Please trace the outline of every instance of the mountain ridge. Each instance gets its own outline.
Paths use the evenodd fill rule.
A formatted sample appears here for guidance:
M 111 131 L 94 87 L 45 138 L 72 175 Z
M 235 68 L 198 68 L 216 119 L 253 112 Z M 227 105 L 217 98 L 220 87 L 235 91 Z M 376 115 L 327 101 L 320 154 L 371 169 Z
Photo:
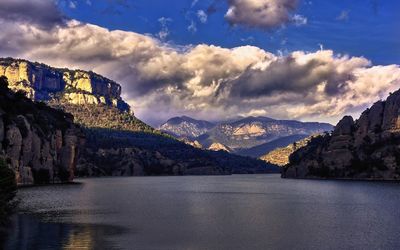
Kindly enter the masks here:
M 186 116 L 182 117 L 175 117 L 168 120 L 173 122 L 167 122 L 159 127 L 164 132 L 186 140 L 198 141 L 204 148 L 208 148 L 215 143 L 222 145 L 237 154 L 251 156 L 256 158 L 268 152 L 258 152 L 262 146 L 282 137 L 293 136 L 302 136 L 306 137 L 312 134 L 333 130 L 333 126 L 327 123 L 309 122 L 303 122 L 292 120 L 279 120 L 268 117 L 258 116 L 241 117 L 233 120 L 212 123 L 204 120 L 198 120 Z M 209 126 L 203 126 L 206 122 Z M 279 146 L 287 146 L 285 145 L 279 144 Z M 293 142 L 292 140 L 287 145 Z

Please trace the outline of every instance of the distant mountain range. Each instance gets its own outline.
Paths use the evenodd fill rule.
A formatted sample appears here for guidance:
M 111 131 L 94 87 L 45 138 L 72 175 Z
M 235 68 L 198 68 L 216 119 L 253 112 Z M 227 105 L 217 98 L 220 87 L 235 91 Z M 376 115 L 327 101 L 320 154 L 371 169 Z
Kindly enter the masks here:
M 164 132 L 179 138 L 186 140 L 197 141 L 205 148 L 215 148 L 215 145 L 219 145 L 219 148 L 225 148 L 239 155 L 249 156 L 257 158 L 279 147 L 283 147 L 314 134 L 318 134 L 327 131 L 331 131 L 333 128 L 332 124 L 312 122 L 303 122 L 292 120 L 278 120 L 267 117 L 248 117 L 215 123 L 203 120 L 198 120 L 185 116 L 181 117 L 176 117 L 172 118 L 160 126 L 159 129 Z

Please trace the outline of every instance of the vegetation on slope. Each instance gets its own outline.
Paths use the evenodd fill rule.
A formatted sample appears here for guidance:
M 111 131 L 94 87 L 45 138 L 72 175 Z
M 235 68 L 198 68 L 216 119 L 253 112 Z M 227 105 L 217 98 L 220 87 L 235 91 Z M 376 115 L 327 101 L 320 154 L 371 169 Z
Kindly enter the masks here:
M 49 102 L 51 106 L 59 108 L 73 115 L 76 122 L 84 127 L 86 138 L 86 149 L 82 153 L 83 160 L 78 165 L 77 176 L 104 175 L 115 175 L 131 173 L 131 174 L 156 175 L 200 174 L 258 173 L 279 171 L 275 167 L 258 160 L 238 156 L 223 152 L 215 152 L 198 149 L 184 143 L 169 135 L 159 131 L 144 123 L 129 112 L 125 112 L 105 105 L 75 105 L 64 101 L 62 96 Z M 127 166 L 139 165 L 143 168 L 135 173 Z M 175 164 L 163 164 L 171 160 Z

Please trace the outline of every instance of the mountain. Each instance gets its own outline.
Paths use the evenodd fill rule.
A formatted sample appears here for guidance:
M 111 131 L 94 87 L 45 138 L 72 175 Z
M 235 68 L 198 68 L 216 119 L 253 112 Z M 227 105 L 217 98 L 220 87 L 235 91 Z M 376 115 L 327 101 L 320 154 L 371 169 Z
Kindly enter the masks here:
M 201 144 L 206 146 L 211 144 L 214 142 L 218 142 L 236 151 L 247 149 L 267 143 L 282 137 L 285 137 L 293 135 L 309 135 L 326 131 L 330 131 L 332 128 L 331 124 L 310 122 L 304 122 L 285 120 L 277 120 L 266 117 L 248 117 L 237 121 L 226 123 L 221 123 L 206 133 L 208 134 L 198 139 Z
M 43 101 L 50 106 L 71 114 L 75 121 L 82 129 L 86 138 L 85 145 L 81 147 L 75 172 L 79 176 L 88 176 L 175 175 L 202 174 L 214 174 L 249 173 L 277 171 L 276 167 L 261 161 L 235 156 L 225 153 L 202 150 L 191 146 L 155 129 L 136 118 L 128 105 L 120 98 L 122 86 L 95 73 L 85 71 L 54 68 L 43 64 L 30 62 L 25 60 L 7 58 L 0 60 L 0 75 L 10 78 L 10 88 L 14 91 L 19 91 L 35 101 Z
M 277 120 L 266 117 L 247 117 L 218 123 L 214 123 L 183 116 L 185 117 L 174 117 L 159 127 L 161 130 L 182 139 L 187 143 L 192 144 L 196 141 L 196 145 L 202 145 L 202 147 L 214 150 L 223 150 L 244 156 L 249 156 L 254 158 L 258 158 L 279 147 L 283 147 L 289 144 L 307 137 L 312 134 L 316 134 L 332 130 L 333 126 L 325 123 L 305 122 L 286 120 Z
M 14 170 L 18 186 L 23 185 L 67 182 L 72 180 L 74 176 L 74 170 L 79 154 L 79 146 L 83 144 L 84 140 L 83 134 L 79 127 L 74 124 L 72 116 L 59 110 L 53 109 L 42 103 L 34 103 L 20 92 L 14 93 L 8 89 L 8 84 L 5 78 L 1 76 L 0 81 L 0 157 L 6 160 L 7 164 Z
M 215 124 L 207 121 L 202 120 L 198 120 L 185 116 L 180 117 L 175 117 L 170 119 L 159 127 L 160 130 L 171 135 L 182 138 L 188 138 L 193 139 L 205 133 L 209 130 L 215 126 Z
M 386 101 L 378 101 L 370 108 L 363 112 L 359 119 L 355 121 L 351 116 L 345 116 L 336 126 L 332 133 L 316 137 L 309 142 L 307 146 L 298 150 L 291 155 L 289 164 L 284 170 L 282 176 L 288 178 L 333 178 L 356 179 L 400 180 L 400 149 L 398 145 L 400 144 L 400 89 L 389 96 Z
M 307 137 L 294 142 L 285 147 L 280 147 L 275 149 L 260 157 L 260 159 L 272 164 L 279 165 L 277 166 L 283 167 L 289 163 L 289 159 L 290 155 L 299 149 L 306 146 L 311 139 L 317 136 L 318 135 L 314 135 Z
M 288 146 L 288 145 L 305 138 L 309 136 L 307 135 L 302 134 L 300 135 L 293 135 L 282 137 L 281 137 L 270 142 L 266 143 L 247 149 L 243 149 L 236 152 L 236 154 L 244 156 L 248 156 L 256 158 L 259 158 L 268 153 L 278 148 Z
M 174 117 L 162 125 L 160 129 L 167 133 L 178 137 L 197 141 L 205 148 L 210 148 L 210 146 L 216 143 L 223 146 L 232 152 L 240 155 L 249 156 L 257 158 L 278 147 L 282 147 L 313 134 L 320 133 L 333 130 L 333 126 L 327 123 L 305 122 L 286 120 L 277 120 L 266 117 L 248 117 L 237 120 L 221 122 L 217 124 L 205 121 L 197 120 L 187 117 Z

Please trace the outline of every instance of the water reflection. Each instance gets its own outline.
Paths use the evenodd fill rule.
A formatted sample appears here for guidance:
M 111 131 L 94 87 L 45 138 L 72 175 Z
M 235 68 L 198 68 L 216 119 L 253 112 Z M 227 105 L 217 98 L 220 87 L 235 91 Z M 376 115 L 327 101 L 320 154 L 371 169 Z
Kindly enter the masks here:
M 399 237 L 400 233 L 400 184 L 387 183 L 293 180 L 281 179 L 279 175 L 241 175 L 239 176 L 207 176 L 87 179 L 82 181 L 83 185 L 35 187 L 18 191 L 18 197 L 21 201 L 20 210 L 27 214 L 16 217 L 4 246 L 8 249 L 108 249 L 173 250 L 272 249 L 400 249 Z
M 3 249 L 30 249 L 34 250 L 51 249 L 115 249 L 120 249 L 115 243 L 111 243 L 109 239 L 117 235 L 123 234 L 126 230 L 122 227 L 103 225 L 81 224 L 56 223 L 44 222 L 40 219 L 32 215 L 20 214 L 14 217 L 12 221 L 12 225 L 9 226 L 10 230 L 6 233 L 8 237 L 1 237 L 4 241 L 0 243 L 3 245 Z

